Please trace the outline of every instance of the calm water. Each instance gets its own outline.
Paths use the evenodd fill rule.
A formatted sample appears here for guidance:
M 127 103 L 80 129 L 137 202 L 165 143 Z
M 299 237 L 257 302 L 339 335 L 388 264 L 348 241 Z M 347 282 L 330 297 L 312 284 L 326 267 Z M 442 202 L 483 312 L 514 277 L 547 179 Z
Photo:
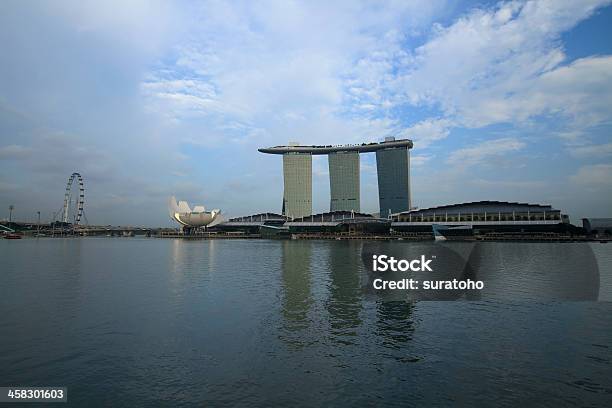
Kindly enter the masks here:
M 129 238 L 90 238 L 78 239 L 0 240 L 0 386 L 67 386 L 70 406 L 202 405 L 227 406 L 244 405 L 377 405 L 383 402 L 400 406 L 514 406 L 538 404 L 542 406 L 612 406 L 612 303 L 496 300 L 452 302 L 385 302 L 366 296 L 360 285 L 362 242 L 324 241 L 190 241 Z M 490 254 L 486 269 L 497 276 L 506 276 L 514 291 L 528 290 L 528 281 L 515 278 L 519 272 L 528 275 L 536 253 L 565 253 L 577 244 L 502 244 L 487 244 L 480 250 Z M 612 244 L 594 244 L 592 248 L 600 268 L 600 299 L 607 299 L 612 288 Z M 562 270 L 564 265 L 551 265 L 551 270 Z

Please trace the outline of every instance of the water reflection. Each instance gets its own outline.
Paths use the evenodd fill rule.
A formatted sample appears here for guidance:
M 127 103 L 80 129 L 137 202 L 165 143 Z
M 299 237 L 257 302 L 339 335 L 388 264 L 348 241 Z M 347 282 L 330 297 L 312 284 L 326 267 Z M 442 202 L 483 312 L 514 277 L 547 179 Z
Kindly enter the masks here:
M 59 306 L 62 308 L 71 307 L 76 311 L 83 299 L 81 297 L 81 272 L 83 268 L 83 242 L 79 239 L 61 239 L 59 243 L 59 250 L 62 254 L 59 258 L 59 264 L 51 267 L 52 273 L 57 274 L 55 279 L 60 285 L 61 300 L 63 303 Z
M 312 241 L 282 241 L 281 275 L 282 295 L 282 331 L 281 338 L 291 345 L 299 348 L 303 346 L 307 337 L 303 335 L 309 328 L 311 322 L 309 316 L 310 309 L 313 302 L 311 288 Z
M 361 263 L 361 255 L 363 243 L 350 241 L 327 243 L 323 246 L 316 242 L 308 241 L 283 241 L 282 246 L 281 273 L 281 328 L 280 339 L 294 351 L 316 343 L 326 338 L 333 343 L 344 346 L 358 346 L 364 337 L 373 336 L 379 338 L 384 346 L 393 349 L 398 349 L 411 339 L 414 326 L 412 316 L 413 304 L 408 302 L 376 302 L 375 313 L 367 316 L 363 286 L 364 268 Z M 412 361 L 413 357 L 404 355 L 395 357 Z M 327 312 L 328 320 L 322 319 L 325 315 L 323 311 Z
M 179 239 L 174 239 L 171 243 L 171 252 L 168 258 L 168 268 L 172 285 L 177 290 L 185 287 L 183 280 L 187 278 L 190 284 L 198 286 L 206 283 L 202 277 L 204 272 L 208 276 L 216 270 L 217 262 L 217 244 L 215 240 L 199 241 L 191 241 Z
M 413 333 L 415 328 L 412 313 L 413 315 L 414 304 L 406 301 L 377 301 L 376 322 L 376 334 L 382 339 L 382 345 L 389 348 L 398 349 L 405 343 L 412 339 Z
M 75 406 L 112 405 L 119 396 L 126 406 L 159 405 L 171 400 L 174 406 L 215 405 L 374 406 L 385 400 L 399 406 L 485 406 L 493 401 L 502 406 L 528 405 L 545 398 L 548 406 L 610 406 L 612 327 L 611 302 L 524 302 L 484 300 L 480 302 L 388 302 L 358 292 L 365 267 L 355 263 L 363 242 L 232 240 L 216 242 L 86 238 L 81 241 L 27 240 L 0 243 L 3 261 L 0 305 L 0 345 L 0 376 L 7 384 L 62 384 L 73 390 L 71 400 Z M 484 244 L 475 278 L 499 279 L 499 291 L 529 290 L 542 292 L 546 281 L 559 283 L 568 272 L 582 278 L 589 269 L 578 244 Z M 612 247 L 602 244 L 598 247 L 600 267 L 611 280 Z M 414 243 L 398 242 L 399 247 L 417 249 Z
M 360 259 L 361 243 L 352 241 L 335 243 L 334 247 L 329 256 L 329 297 L 326 307 L 329 315 L 332 340 L 345 344 L 351 344 L 355 341 L 350 339 L 358 334 L 356 330 L 362 322 L 360 315 L 363 307 L 360 274 L 361 263 Z
M 535 243 L 490 243 L 484 242 L 476 246 L 470 263 L 477 266 L 477 277 L 484 281 L 486 286 L 481 292 L 483 299 L 531 300 L 543 301 L 560 300 L 566 301 L 587 300 L 593 301 L 598 299 L 600 274 L 597 261 L 589 244 L 585 243 L 565 244 Z

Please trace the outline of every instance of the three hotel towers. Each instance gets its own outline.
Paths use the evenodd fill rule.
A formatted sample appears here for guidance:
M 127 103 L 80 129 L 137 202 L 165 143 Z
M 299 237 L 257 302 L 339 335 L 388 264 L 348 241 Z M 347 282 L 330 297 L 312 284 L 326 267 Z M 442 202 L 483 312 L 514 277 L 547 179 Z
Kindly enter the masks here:
M 284 186 L 282 214 L 292 218 L 301 218 L 312 214 L 312 155 L 328 155 L 330 182 L 330 211 L 349 211 L 360 212 L 360 153 L 376 152 L 380 216 L 385 217 L 391 214 L 409 210 L 411 206 L 410 181 L 410 161 L 409 150 L 413 145 L 412 140 L 397 140 L 389 136 L 384 142 L 353 145 L 331 146 L 304 146 L 291 143 L 287 146 L 279 146 L 257 149 L 263 153 L 283 155 L 283 166 Z

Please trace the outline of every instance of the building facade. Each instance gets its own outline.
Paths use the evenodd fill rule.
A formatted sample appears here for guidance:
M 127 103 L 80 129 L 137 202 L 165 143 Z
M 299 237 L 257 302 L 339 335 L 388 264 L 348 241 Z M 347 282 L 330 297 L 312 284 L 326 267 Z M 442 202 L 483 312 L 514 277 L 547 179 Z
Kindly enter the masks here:
M 511 225 L 535 223 L 548 224 L 569 223 L 569 218 L 559 210 L 546 205 L 512 202 L 490 201 L 473 202 L 456 204 L 412 210 L 393 215 L 393 221 L 409 224 L 420 225 L 442 224 L 449 225 L 486 224 L 491 223 L 500 225 L 504 224 Z
M 262 153 L 283 155 L 284 190 L 282 211 L 283 215 L 294 218 L 312 215 L 312 155 L 328 155 L 330 179 L 330 211 L 349 211 L 360 212 L 360 173 L 359 154 L 364 153 L 376 152 L 378 173 L 380 215 L 387 218 L 389 214 L 409 210 L 411 205 L 409 158 L 409 151 L 413 146 L 412 141 L 407 139 L 397 140 L 391 136 L 380 142 L 345 145 L 299 145 L 293 142 L 286 146 L 279 146 L 257 149 Z
M 391 228 L 394 233 L 434 233 L 436 229 L 444 235 L 475 235 L 498 234 L 544 234 L 548 233 L 578 235 L 584 230 L 569 224 L 569 217 L 559 210 L 547 205 L 512 202 L 490 201 L 479 201 L 412 210 L 393 215 L 391 224 Z
M 410 210 L 411 206 L 410 177 L 410 170 L 409 151 L 407 147 L 399 147 L 380 150 L 376 151 L 377 172 L 378 182 L 380 217 L 387 217 L 393 214 Z
M 308 153 L 289 153 L 283 155 L 283 165 L 284 187 L 282 210 L 282 214 L 288 217 L 295 218 L 303 217 L 312 214 L 312 156 Z
M 612 218 L 583 218 L 582 223 L 586 233 L 599 236 L 608 236 L 612 235 Z
M 328 157 L 330 181 L 330 211 L 351 211 L 360 212 L 360 161 L 358 152 L 350 151 L 352 152 L 340 152 L 330 153 Z

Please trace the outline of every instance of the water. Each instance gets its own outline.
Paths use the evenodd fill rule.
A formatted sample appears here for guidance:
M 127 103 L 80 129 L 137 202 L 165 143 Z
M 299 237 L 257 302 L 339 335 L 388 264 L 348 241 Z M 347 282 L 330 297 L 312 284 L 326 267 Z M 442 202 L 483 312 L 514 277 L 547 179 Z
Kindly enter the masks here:
M 201 405 L 240 406 L 394 405 L 401 406 L 518 406 L 523 404 L 549 406 L 612 406 L 612 303 L 496 300 L 452 302 L 385 302 L 365 296 L 360 279 L 362 242 L 234 240 L 193 241 L 128 238 L 87 238 L 79 239 L 0 240 L 0 386 L 67 386 L 69 406 Z M 503 261 L 486 264 L 498 273 L 525 270 L 525 244 L 501 243 L 484 247 Z M 611 293 L 612 248 L 611 244 L 592 244 L 601 274 L 600 299 Z M 577 244 L 538 244 L 561 253 Z M 527 280 L 508 279 L 513 286 L 529 285 Z

